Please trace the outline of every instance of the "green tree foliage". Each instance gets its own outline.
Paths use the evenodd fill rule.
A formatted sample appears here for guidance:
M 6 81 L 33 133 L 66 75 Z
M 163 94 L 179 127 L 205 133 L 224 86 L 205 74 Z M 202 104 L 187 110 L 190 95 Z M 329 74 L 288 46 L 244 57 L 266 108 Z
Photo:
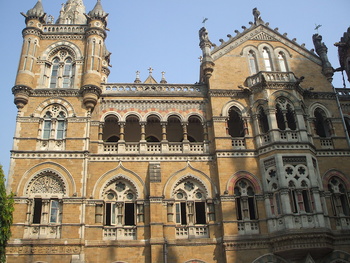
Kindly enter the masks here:
M 7 196 L 5 185 L 5 178 L 2 167 L 0 164 L 0 263 L 5 263 L 6 259 L 5 251 L 7 243 L 11 235 L 10 227 L 11 227 L 13 220 L 13 213 L 12 215 L 14 208 L 13 203 L 14 203 L 12 194 L 8 195 Z

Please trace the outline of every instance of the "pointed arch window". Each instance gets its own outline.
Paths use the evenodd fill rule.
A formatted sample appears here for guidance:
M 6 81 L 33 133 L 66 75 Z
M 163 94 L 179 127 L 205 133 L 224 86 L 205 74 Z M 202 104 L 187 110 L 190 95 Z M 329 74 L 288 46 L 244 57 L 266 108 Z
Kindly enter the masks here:
M 250 50 L 248 53 L 249 65 L 249 67 L 251 75 L 253 75 L 257 73 L 258 72 L 258 68 L 256 55 L 254 51 Z
M 270 52 L 265 46 L 262 51 L 264 64 L 265 66 L 265 71 L 271 71 L 273 70 L 271 56 Z
M 102 140 L 106 142 L 118 142 L 120 138 L 120 127 L 117 116 L 112 115 L 108 115 L 110 116 L 106 116 L 103 126 L 102 131 Z
M 242 112 L 236 107 L 234 106 L 229 109 L 229 117 L 227 121 L 227 126 L 229 135 L 232 137 L 243 137 L 245 136 L 245 132 L 244 121 L 242 117 Z
M 297 127 L 295 117 L 295 113 L 292 104 L 286 99 L 282 97 L 283 98 L 278 98 L 276 102 L 276 117 L 278 128 L 281 130 L 286 130 L 287 128 L 291 130 L 296 130 Z
M 279 52 L 278 55 L 278 61 L 281 73 L 282 72 L 287 72 L 288 70 L 286 57 L 284 53 L 285 52 Z
M 203 142 L 204 138 L 204 130 L 203 125 L 199 117 L 197 116 L 190 116 L 188 120 L 188 126 L 187 130 L 188 134 L 188 140 L 191 142 Z
M 349 198 L 347 194 L 348 192 L 348 188 L 347 190 L 345 184 L 340 178 L 334 176 L 334 177 L 330 178 L 329 182 L 328 183 L 328 189 L 331 193 L 331 197 L 333 214 L 335 216 L 350 216 L 350 207 Z
M 58 52 L 58 53 L 54 58 L 51 63 L 51 65 L 47 63 L 46 67 L 51 67 L 51 73 L 50 77 L 49 86 L 51 88 L 73 88 L 75 72 L 75 64 L 71 56 L 67 51 L 63 50 L 62 50 Z M 50 68 L 46 69 L 44 70 L 46 71 L 50 71 Z
M 317 108 L 314 113 L 315 120 L 314 121 L 315 130 L 317 135 L 321 137 L 330 137 L 331 135 L 331 130 L 330 121 L 327 117 L 325 113 L 322 109 L 318 108 Z
M 135 186 L 129 181 L 121 178 L 114 181 L 107 186 L 104 192 L 103 197 L 105 205 L 105 209 L 104 226 L 116 226 L 122 227 L 135 226 L 136 224 L 144 221 L 144 209 L 142 203 L 137 203 L 138 195 Z
M 237 220 L 254 220 L 258 219 L 255 196 L 255 192 L 254 188 L 252 184 L 249 180 L 244 179 L 240 179 L 236 184 L 234 188 L 234 193 L 235 197 L 236 207 Z
M 48 106 L 44 111 L 44 115 L 42 121 L 42 133 L 41 138 L 45 140 L 52 139 L 57 140 L 61 140 L 65 138 L 66 127 L 67 119 L 66 121 L 67 116 L 66 109 L 61 106 L 62 105 L 56 104 L 55 104 Z
M 269 124 L 267 116 L 263 107 L 259 107 L 258 112 L 258 120 L 261 134 L 262 133 L 267 133 L 269 130 Z

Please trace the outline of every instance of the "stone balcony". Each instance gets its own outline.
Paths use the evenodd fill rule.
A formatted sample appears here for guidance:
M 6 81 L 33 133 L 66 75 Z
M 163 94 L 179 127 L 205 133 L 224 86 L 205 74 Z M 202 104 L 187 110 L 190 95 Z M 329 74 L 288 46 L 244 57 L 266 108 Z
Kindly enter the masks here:
M 289 84 L 294 84 L 298 82 L 298 80 L 292 72 L 281 72 L 265 71 L 261 71 L 256 74 L 247 78 L 246 81 L 246 85 L 250 88 L 255 88 L 260 87 L 265 84 L 269 86 L 269 85 L 280 84 L 288 85 Z

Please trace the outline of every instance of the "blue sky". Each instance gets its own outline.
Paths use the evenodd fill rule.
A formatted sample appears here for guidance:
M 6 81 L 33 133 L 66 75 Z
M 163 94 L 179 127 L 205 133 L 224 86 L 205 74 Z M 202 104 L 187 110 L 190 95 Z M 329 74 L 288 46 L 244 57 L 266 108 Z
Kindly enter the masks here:
M 208 18 L 206 25 L 211 42 L 218 44 L 220 39 L 227 39 L 227 34 L 235 35 L 234 30 L 242 31 L 242 26 L 249 27 L 249 21 L 253 21 L 252 9 L 257 6 L 263 20 L 270 23 L 271 28 L 279 27 L 279 32 L 288 34 L 289 39 L 297 38 L 297 44 L 305 43 L 308 49 L 313 49 L 312 36 L 315 32 L 315 24 L 322 24 L 319 32 L 328 48 L 329 60 L 334 68 L 339 67 L 337 51 L 333 44 L 337 42 L 350 25 L 348 13 L 350 6 L 350 0 L 296 0 L 292 1 L 278 0 L 246 0 L 242 1 L 232 0 L 131 0 L 102 0 L 104 10 L 109 13 L 107 47 L 112 54 L 111 59 L 112 68 L 108 83 L 134 82 L 136 70 L 141 71 L 141 80 L 146 80 L 150 66 L 154 69 L 153 76 L 160 82 L 162 70 L 166 72 L 165 77 L 169 83 L 194 83 L 198 81 L 199 65 L 198 58 L 201 54 L 198 44 L 198 30 L 203 26 L 202 22 L 203 18 Z M 0 65 L 2 98 L 0 120 L 3 127 L 0 132 L 0 162 L 3 166 L 4 172 L 8 174 L 13 135 L 17 110 L 14 104 L 11 89 L 14 85 L 22 42 L 21 32 L 25 25 L 23 16 L 19 12 L 26 12 L 35 5 L 36 0 L 0 0 L 0 9 L 2 13 L 3 28 L 0 46 L 3 51 Z M 52 15 L 57 19 L 61 5 L 65 0 L 42 0 L 45 12 Z M 343 87 L 340 73 L 336 73 L 333 83 L 335 87 Z M 84 0 L 87 12 L 91 10 L 95 4 L 97 0 Z

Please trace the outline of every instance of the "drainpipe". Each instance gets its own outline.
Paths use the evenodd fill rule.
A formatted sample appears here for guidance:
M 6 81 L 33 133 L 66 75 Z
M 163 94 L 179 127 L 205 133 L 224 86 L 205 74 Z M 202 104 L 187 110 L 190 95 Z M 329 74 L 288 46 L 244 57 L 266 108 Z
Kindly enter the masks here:
M 349 148 L 350 148 L 350 140 L 348 132 L 345 121 L 343 113 L 341 107 L 340 102 L 338 97 L 338 93 L 337 93 L 335 88 L 332 84 L 333 92 L 335 93 L 337 106 L 341 116 L 342 121 L 344 128 L 345 133 L 347 140 Z
M 167 244 L 167 240 L 165 237 L 164 241 L 163 250 L 164 261 L 162 262 L 167 263 L 168 261 L 167 262 L 168 255 Z

